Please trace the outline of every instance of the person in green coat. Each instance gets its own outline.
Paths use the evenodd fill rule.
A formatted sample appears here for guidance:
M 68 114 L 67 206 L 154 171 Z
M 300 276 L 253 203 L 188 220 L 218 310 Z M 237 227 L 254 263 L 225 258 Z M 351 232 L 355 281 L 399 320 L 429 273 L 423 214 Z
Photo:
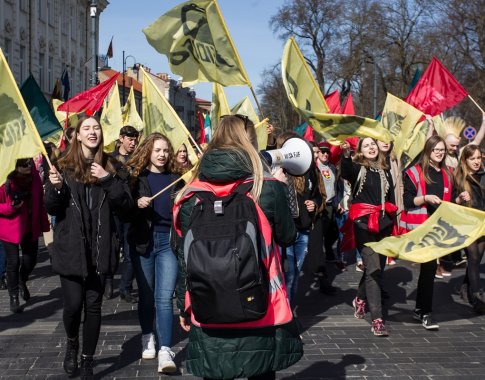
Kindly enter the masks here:
M 255 328 L 243 328 L 207 329 L 190 324 L 190 316 L 184 310 L 184 302 L 186 287 L 185 279 L 186 275 L 183 248 L 183 241 L 188 227 L 196 196 L 182 203 L 179 214 L 179 221 L 182 233 L 179 239 L 172 230 L 172 244 L 178 258 L 179 266 L 179 274 L 176 292 L 178 306 L 180 310 L 180 323 L 183 329 L 189 333 L 186 364 L 189 372 L 205 379 L 230 379 L 246 377 L 252 380 L 275 379 L 275 372 L 287 368 L 299 361 L 303 354 L 303 348 L 298 329 L 294 320 L 284 325 Z M 288 204 L 285 183 L 275 180 L 266 180 L 262 162 L 257 151 L 257 144 L 254 126 L 245 116 L 235 115 L 222 118 L 210 143 L 199 164 L 196 175 L 199 180 L 219 184 L 224 184 L 252 177 L 254 182 L 251 194 L 261 207 L 271 226 L 275 243 L 281 246 L 291 245 L 296 237 L 296 230 Z M 277 179 L 285 179 L 281 169 L 274 174 Z

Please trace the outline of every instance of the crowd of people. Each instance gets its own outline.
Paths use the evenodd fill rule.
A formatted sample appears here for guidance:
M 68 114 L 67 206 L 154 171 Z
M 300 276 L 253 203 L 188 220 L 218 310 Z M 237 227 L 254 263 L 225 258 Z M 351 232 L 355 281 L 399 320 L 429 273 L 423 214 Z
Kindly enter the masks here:
M 327 142 L 310 143 L 315 157 L 306 175 L 296 176 L 268 166 L 259 154 L 254 124 L 245 116 L 235 115 L 222 118 L 211 140 L 196 166 L 193 180 L 184 186 L 179 177 L 193 168 L 185 145 L 174 148 L 168 138 L 159 132 L 144 136 L 132 126 L 123 126 L 115 151 L 109 154 L 104 151 L 102 127 L 97 116 L 82 115 L 76 125 L 66 130 L 63 152 L 53 149 L 54 166 L 35 167 L 33 159 L 18 159 L 14 170 L 0 189 L 0 289 L 8 289 L 11 313 L 23 311 L 20 299 L 29 300 L 28 279 L 36 264 L 39 238 L 52 227 L 54 237 L 50 252 L 53 273 L 59 274 L 63 303 L 63 322 L 66 335 L 64 371 L 71 375 L 80 372 L 82 379 L 93 379 L 94 356 L 100 333 L 102 301 L 113 296 L 113 277 L 122 258 L 119 298 L 128 303 L 137 303 L 141 337 L 141 359 L 158 359 L 158 373 L 176 372 L 172 342 L 175 296 L 181 328 L 189 333 L 186 361 L 188 371 L 205 379 L 230 379 L 244 377 L 257 380 L 274 379 L 276 371 L 289 367 L 302 358 L 303 348 L 295 318 L 298 279 L 306 256 L 312 257 L 315 275 L 319 277 L 320 291 L 328 296 L 336 293 L 326 274 L 326 263 L 335 262 L 338 270 L 347 270 L 346 263 L 355 254 L 356 269 L 363 273 L 352 303 L 355 318 L 362 319 L 370 312 L 372 333 L 376 336 L 387 336 L 382 299 L 388 297 L 383 281 L 384 269 L 389 260 L 364 244 L 418 228 L 445 201 L 485 211 L 484 151 L 479 148 L 485 129 L 483 125 L 476 140 L 460 148 L 458 135 L 430 135 L 420 156 L 403 171 L 390 144 L 367 137 L 343 142 L 337 155 Z M 249 180 L 252 184 L 245 192 L 259 208 L 270 238 L 264 269 L 269 281 L 267 316 L 255 321 L 232 323 L 226 327 L 208 328 L 192 312 L 188 282 L 186 242 L 193 238 L 190 226 L 198 202 L 197 189 L 217 188 Z M 414 316 L 426 330 L 437 330 L 439 326 L 432 317 L 434 279 L 447 273 L 439 261 L 433 260 L 420 265 Z M 480 264 L 485 248 L 485 237 L 481 237 L 465 250 L 468 263 L 461 295 L 479 313 L 485 313 L 485 298 L 480 288 Z M 294 132 L 285 132 L 276 137 L 271 127 L 269 142 L 279 149 L 289 138 L 298 137 Z

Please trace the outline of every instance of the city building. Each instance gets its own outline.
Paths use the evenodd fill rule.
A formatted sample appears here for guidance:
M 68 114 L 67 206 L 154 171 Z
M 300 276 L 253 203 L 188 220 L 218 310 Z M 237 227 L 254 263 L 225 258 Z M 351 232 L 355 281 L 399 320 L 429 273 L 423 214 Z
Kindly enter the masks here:
M 98 51 L 98 31 L 99 15 L 110 3 L 106 0 L 0 0 L 0 46 L 6 57 L 17 83 L 21 84 L 31 72 L 48 99 L 54 88 L 56 80 L 60 80 L 63 73 L 67 71 L 69 79 L 70 92 L 71 96 L 86 89 L 91 86 L 93 79 L 94 65 L 92 51 Z M 94 14 L 96 27 L 93 39 L 92 28 L 92 14 Z M 95 5 L 96 13 L 90 8 Z

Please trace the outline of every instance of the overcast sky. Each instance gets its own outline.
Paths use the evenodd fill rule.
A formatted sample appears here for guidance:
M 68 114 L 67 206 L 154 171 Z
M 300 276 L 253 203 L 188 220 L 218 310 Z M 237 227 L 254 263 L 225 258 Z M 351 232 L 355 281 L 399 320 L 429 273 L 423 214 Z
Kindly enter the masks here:
M 109 64 L 114 70 L 122 71 L 122 50 L 126 56 L 130 55 L 134 58 L 126 58 L 126 66 L 131 67 L 135 61 L 151 68 L 152 73 L 170 72 L 166 57 L 159 54 L 148 43 L 142 30 L 170 9 L 183 2 L 174 0 L 141 0 L 137 1 L 119 0 L 110 0 L 110 4 L 100 15 L 99 54 L 105 54 L 112 36 L 113 36 L 113 58 L 109 60 Z M 269 26 L 269 20 L 283 4 L 285 0 L 217 0 L 232 38 L 254 88 L 257 89 L 262 80 L 261 75 L 263 70 L 280 62 L 284 41 L 278 40 L 273 34 Z M 227 87 L 226 94 L 231 107 L 245 96 L 249 96 L 255 106 L 251 93 L 247 87 Z M 198 83 L 195 87 L 197 97 L 211 100 L 211 85 Z

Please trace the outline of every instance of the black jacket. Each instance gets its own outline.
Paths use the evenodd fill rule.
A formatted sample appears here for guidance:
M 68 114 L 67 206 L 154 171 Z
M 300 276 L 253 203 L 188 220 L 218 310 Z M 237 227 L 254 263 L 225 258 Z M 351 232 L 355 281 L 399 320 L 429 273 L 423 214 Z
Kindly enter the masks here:
M 144 209 L 135 208 L 128 232 L 128 243 L 133 251 L 141 255 L 145 254 L 152 239 L 152 230 L 153 210 L 152 205 Z M 142 197 L 150 197 L 153 195 L 151 191 L 147 177 L 150 172 L 146 169 L 140 173 L 133 187 L 132 194 L 136 206 L 137 200 Z M 183 181 L 181 181 L 170 189 L 173 201 L 175 195 L 184 185 Z M 172 172 L 171 177 L 171 182 L 176 181 L 180 176 Z
M 45 201 L 47 212 L 51 215 L 56 216 L 56 224 L 54 228 L 54 238 L 52 256 L 52 268 L 55 273 L 66 276 L 79 276 L 86 277 L 94 270 L 100 274 L 111 274 L 116 271 L 119 258 L 119 241 L 113 213 L 117 213 L 123 220 L 133 211 L 134 205 L 127 183 L 118 176 L 110 174 L 109 177 L 91 186 L 89 194 L 90 200 L 87 200 L 87 186 L 75 180 L 63 172 L 64 183 L 61 189 L 57 190 L 49 181 L 46 182 Z M 88 208 L 88 202 L 92 202 L 92 207 Z

